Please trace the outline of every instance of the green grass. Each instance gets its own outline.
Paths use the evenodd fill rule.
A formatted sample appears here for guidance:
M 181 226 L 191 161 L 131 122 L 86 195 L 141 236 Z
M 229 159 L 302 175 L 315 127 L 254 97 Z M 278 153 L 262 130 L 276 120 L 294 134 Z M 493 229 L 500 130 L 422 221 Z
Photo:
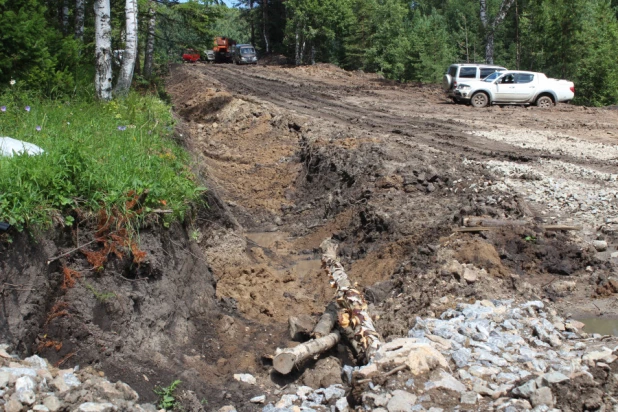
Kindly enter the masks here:
M 165 387 L 155 387 L 154 391 L 159 397 L 158 407 L 167 410 L 173 410 L 177 405 L 177 401 L 175 396 L 175 392 L 177 388 L 182 382 L 179 380 L 174 380 L 169 386 Z
M 174 210 L 171 218 L 182 219 L 189 205 L 198 200 L 202 191 L 189 167 L 190 159 L 187 152 L 170 139 L 174 125 L 170 107 L 155 97 L 133 93 L 123 100 L 116 100 L 109 103 L 94 102 L 87 98 L 70 101 L 53 101 L 32 97 L 27 93 L 10 92 L 0 95 L 0 106 L 6 106 L 6 111 L 0 111 L 0 136 L 6 136 L 36 144 L 45 150 L 44 154 L 36 156 L 19 155 L 11 158 L 0 156 L 0 221 L 8 222 L 20 229 L 27 227 L 49 227 L 54 216 L 69 224 L 72 222 L 71 212 L 76 209 L 93 213 L 102 208 L 123 207 L 130 190 L 141 193 L 147 189 L 146 210 L 157 208 Z

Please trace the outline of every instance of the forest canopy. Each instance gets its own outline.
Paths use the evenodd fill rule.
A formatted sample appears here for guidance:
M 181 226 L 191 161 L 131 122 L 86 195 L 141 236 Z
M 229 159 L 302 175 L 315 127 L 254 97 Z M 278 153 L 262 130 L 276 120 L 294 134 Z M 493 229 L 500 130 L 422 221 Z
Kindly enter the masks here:
M 492 62 L 513 69 L 540 71 L 551 77 L 570 79 L 576 83 L 576 103 L 590 105 L 609 105 L 618 103 L 618 0 L 249 0 L 236 0 L 232 8 L 217 0 L 132 0 L 138 3 L 138 36 L 135 69 L 137 81 L 148 79 L 168 62 L 179 61 L 182 49 L 188 47 L 203 51 L 211 48 L 214 36 L 226 36 L 241 42 L 252 42 L 261 54 L 272 53 L 285 56 L 290 64 L 333 63 L 345 69 L 380 73 L 387 78 L 403 82 L 438 83 L 447 67 L 454 62 Z M 0 0 L 0 88 L 6 88 L 11 79 L 19 80 L 31 87 L 49 93 L 68 92 L 92 80 L 95 66 L 95 25 L 94 4 L 106 1 L 110 3 L 111 41 L 113 50 L 124 50 L 126 42 L 125 0 Z M 82 34 L 78 34 L 80 3 L 84 11 Z M 149 35 L 152 40 L 152 56 L 148 55 Z

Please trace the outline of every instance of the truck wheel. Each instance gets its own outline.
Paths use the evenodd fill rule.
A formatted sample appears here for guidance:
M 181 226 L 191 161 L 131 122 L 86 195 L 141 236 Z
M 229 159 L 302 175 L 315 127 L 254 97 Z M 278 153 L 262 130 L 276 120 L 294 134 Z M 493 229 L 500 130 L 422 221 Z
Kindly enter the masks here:
M 552 107 L 554 103 L 552 98 L 548 96 L 540 96 L 536 101 L 536 105 L 539 107 L 544 109 Z
M 443 78 L 442 85 L 443 90 L 446 91 L 450 90 L 452 85 L 452 78 L 449 74 L 445 74 Z
M 471 98 L 471 105 L 477 108 L 482 108 L 487 106 L 489 102 L 489 100 L 488 95 L 483 92 L 476 92 Z

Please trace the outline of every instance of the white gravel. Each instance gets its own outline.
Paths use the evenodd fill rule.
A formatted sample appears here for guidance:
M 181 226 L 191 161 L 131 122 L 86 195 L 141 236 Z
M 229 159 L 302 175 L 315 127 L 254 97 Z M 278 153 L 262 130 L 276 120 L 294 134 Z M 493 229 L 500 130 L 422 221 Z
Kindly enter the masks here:
M 558 155 L 567 155 L 579 158 L 605 160 L 612 164 L 618 164 L 618 145 L 610 144 L 596 143 L 584 140 L 562 133 L 551 131 L 543 131 L 527 129 L 501 129 L 499 130 L 470 132 L 470 134 L 484 137 L 493 140 L 507 143 L 517 147 L 541 150 Z

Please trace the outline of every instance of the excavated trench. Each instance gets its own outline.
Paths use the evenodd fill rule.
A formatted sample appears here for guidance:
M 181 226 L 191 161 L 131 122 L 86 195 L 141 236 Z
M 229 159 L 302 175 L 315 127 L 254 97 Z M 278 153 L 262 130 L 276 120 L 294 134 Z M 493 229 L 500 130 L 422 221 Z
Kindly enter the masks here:
M 363 287 L 372 309 L 380 318 L 376 326 L 386 339 L 407 335 L 417 315 L 437 313 L 451 305 L 445 295 L 464 299 L 539 298 L 570 304 L 588 300 L 616 269 L 568 232 L 543 232 L 539 225 L 546 222 L 539 205 L 527 202 L 520 193 L 504 189 L 484 162 L 495 158 L 523 165 L 549 159 L 542 150 L 470 137 L 474 126 L 421 113 L 401 114 L 402 107 L 428 111 L 444 109 L 435 101 L 435 92 L 422 90 L 410 101 L 384 103 L 384 94 L 412 91 L 367 75 L 346 73 L 331 67 L 291 70 L 278 68 L 187 65 L 173 67 L 167 87 L 180 120 L 179 137 L 194 155 L 196 170 L 208 188 L 207 207 L 196 211 L 184 222 L 165 229 L 155 218 L 140 228 L 140 246 L 148 258 L 137 271 L 130 257 L 111 257 L 103 271 L 94 271 L 80 252 L 47 262 L 91 240 L 96 223 L 75 230 L 57 229 L 37 235 L 17 234 L 12 244 L 0 245 L 0 338 L 24 354 L 37 353 L 62 366 L 93 366 L 113 380 L 121 379 L 139 392 L 142 401 L 156 400 L 152 388 L 180 378 L 186 396 L 208 401 L 206 411 L 233 404 L 240 411 L 260 409 L 247 401 L 255 395 L 278 396 L 283 385 L 293 383 L 317 386 L 341 382 L 339 365 L 355 363 L 344 344 L 286 378 L 271 372 L 268 357 L 278 347 L 294 345 L 287 333 L 288 317 L 298 315 L 319 316 L 334 295 L 320 266 L 319 243 L 329 236 L 341 243 L 340 256 L 351 277 Z M 530 225 L 479 233 L 453 232 L 467 215 L 511 220 L 533 218 Z M 467 283 L 447 265 L 454 260 L 485 270 L 486 277 Z M 234 380 L 237 373 L 250 373 L 258 379 L 255 386 Z M 67 287 L 65 266 L 80 272 L 73 287 Z M 556 288 L 566 278 L 578 284 L 577 292 Z M 581 165 L 583 161 L 567 154 L 550 158 Z M 606 166 L 593 160 L 592 167 L 602 171 Z M 586 270 L 594 267 L 594 281 Z M 372 98 L 383 105 L 366 103 Z

